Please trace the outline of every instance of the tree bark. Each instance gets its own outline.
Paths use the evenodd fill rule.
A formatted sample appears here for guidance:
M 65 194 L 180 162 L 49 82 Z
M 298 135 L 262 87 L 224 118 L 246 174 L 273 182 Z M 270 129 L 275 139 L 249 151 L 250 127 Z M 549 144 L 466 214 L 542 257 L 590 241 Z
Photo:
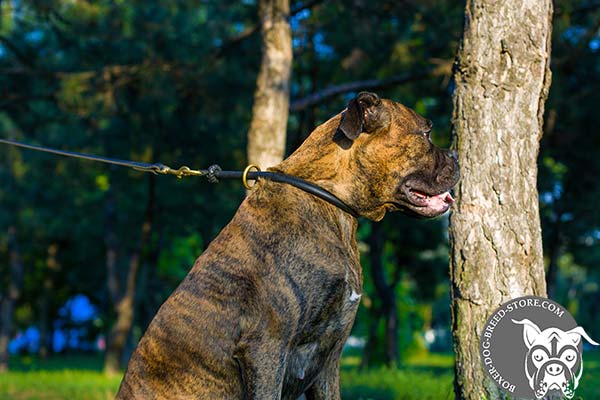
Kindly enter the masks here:
M 452 324 L 456 362 L 455 390 L 457 399 L 495 399 L 499 397 L 498 389 L 486 376 L 479 357 L 479 335 L 486 320 L 498 306 L 509 299 L 525 295 L 546 296 L 537 188 L 537 158 L 542 130 L 544 106 L 551 80 L 549 66 L 552 8 L 552 0 L 467 0 L 464 33 L 456 61 L 453 127 L 461 166 L 462 179 L 457 188 L 457 203 L 450 219 L 452 303 Z
M 259 0 L 259 12 L 263 52 L 260 70 L 258 75 L 248 139 L 248 163 L 259 165 L 263 169 L 278 164 L 283 158 L 285 150 L 286 130 L 287 126 L 292 58 L 291 31 L 288 19 L 290 11 L 289 0 Z
M 148 178 L 148 195 L 144 219 L 141 229 L 140 238 L 137 246 L 130 256 L 128 269 L 124 282 L 120 282 L 117 267 L 117 257 L 116 246 L 113 232 L 109 229 L 107 240 L 107 261 L 108 283 L 109 289 L 117 317 L 108 337 L 107 348 L 105 356 L 104 371 L 107 375 L 115 375 L 119 373 L 123 364 L 123 356 L 128 337 L 134 322 L 134 304 L 138 273 L 140 268 L 142 253 L 150 238 L 154 218 L 155 200 L 155 176 L 151 175 Z M 109 209 L 115 210 L 109 204 Z
M 1 314 L 0 335 L 0 373 L 8 371 L 9 366 L 9 360 L 8 345 L 11 337 L 13 326 L 13 321 L 15 304 L 20 295 L 23 277 L 23 266 L 17 240 L 15 226 L 10 226 L 7 233 L 10 271 L 10 277 L 8 286 L 6 292 L 1 297 L 0 310 Z

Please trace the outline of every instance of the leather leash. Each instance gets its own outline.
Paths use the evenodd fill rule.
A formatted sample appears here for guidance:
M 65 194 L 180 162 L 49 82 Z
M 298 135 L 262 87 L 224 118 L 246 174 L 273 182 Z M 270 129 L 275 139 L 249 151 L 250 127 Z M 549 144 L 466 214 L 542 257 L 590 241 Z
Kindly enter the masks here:
M 132 168 L 137 171 L 158 174 L 173 175 L 180 179 L 189 176 L 202 176 L 212 183 L 218 183 L 219 179 L 241 179 L 246 189 L 251 189 L 247 182 L 248 179 L 253 180 L 260 178 L 267 179 L 274 182 L 289 184 L 326 201 L 356 218 L 360 217 L 357 212 L 333 194 L 317 185 L 296 177 L 286 174 L 267 171 L 261 171 L 257 165 L 250 165 L 243 171 L 223 171 L 219 165 L 213 165 L 203 170 L 193 170 L 186 166 L 175 169 L 160 163 L 148 163 L 111 158 L 55 149 L 43 146 L 33 145 L 12 140 L 0 139 L 0 143 L 27 149 L 58 155 Z

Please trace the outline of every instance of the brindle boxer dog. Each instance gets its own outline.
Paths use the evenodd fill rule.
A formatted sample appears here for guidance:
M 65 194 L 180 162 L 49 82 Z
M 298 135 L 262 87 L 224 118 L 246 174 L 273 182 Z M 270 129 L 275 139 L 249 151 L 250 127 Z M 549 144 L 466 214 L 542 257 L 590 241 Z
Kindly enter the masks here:
M 231 221 L 200 256 L 185 279 L 161 307 L 132 356 L 118 394 L 117 399 L 296 399 L 304 393 L 307 399 L 340 399 L 339 367 L 342 348 L 352 327 L 362 290 L 362 274 L 356 240 L 357 219 L 329 203 L 290 185 L 260 179 Z M 272 170 L 299 177 L 329 190 L 364 217 L 377 221 L 388 211 L 399 210 L 415 216 L 434 217 L 447 211 L 453 200 L 448 192 L 458 181 L 458 165 L 455 152 L 436 148 L 430 141 L 431 122 L 401 104 L 363 92 L 350 102 L 347 109 L 315 129 L 298 150 Z

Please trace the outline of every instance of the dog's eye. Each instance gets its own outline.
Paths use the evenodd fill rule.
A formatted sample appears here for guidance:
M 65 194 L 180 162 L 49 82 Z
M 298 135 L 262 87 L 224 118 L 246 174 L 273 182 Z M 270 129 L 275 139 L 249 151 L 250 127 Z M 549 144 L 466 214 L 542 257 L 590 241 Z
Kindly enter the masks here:
M 541 354 L 537 354 L 533 356 L 534 360 L 539 361 L 540 361 L 544 358 L 543 357 Z
M 566 355 L 566 357 L 565 357 L 567 361 L 571 361 L 574 360 L 575 357 L 574 356 L 569 354 L 570 355 Z

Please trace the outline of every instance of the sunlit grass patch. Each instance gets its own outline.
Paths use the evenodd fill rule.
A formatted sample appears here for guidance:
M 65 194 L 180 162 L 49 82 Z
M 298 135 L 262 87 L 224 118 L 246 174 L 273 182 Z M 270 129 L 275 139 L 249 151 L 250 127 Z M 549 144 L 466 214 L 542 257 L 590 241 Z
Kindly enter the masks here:
M 0 376 L 0 398 L 4 399 L 25 400 L 52 400 L 57 399 L 99 400 L 114 399 L 121 377 L 107 377 L 100 372 L 77 370 L 52 370 L 48 371 L 10 372 Z
M 13 371 L 0 375 L 0 399 L 23 400 L 102 400 L 113 399 L 119 385 L 121 376 L 107 377 L 101 372 L 102 364 L 102 356 L 78 355 L 57 356 L 45 361 L 30 356 L 12 360 Z M 365 370 L 360 370 L 360 356 L 353 354 L 343 358 L 341 376 L 342 400 L 453 400 L 453 354 L 428 354 L 409 358 L 396 368 L 381 367 Z M 600 380 L 600 351 L 584 352 L 584 372 L 575 399 L 580 400 L 593 400 L 600 399 L 600 388 L 597 384 Z
M 365 371 L 355 370 L 342 372 L 341 378 L 342 384 L 342 399 L 347 400 L 365 400 L 369 399 L 380 400 L 435 400 L 454 399 L 453 390 L 453 376 L 450 370 L 443 374 L 421 371 L 413 372 L 401 369 L 378 368 Z

